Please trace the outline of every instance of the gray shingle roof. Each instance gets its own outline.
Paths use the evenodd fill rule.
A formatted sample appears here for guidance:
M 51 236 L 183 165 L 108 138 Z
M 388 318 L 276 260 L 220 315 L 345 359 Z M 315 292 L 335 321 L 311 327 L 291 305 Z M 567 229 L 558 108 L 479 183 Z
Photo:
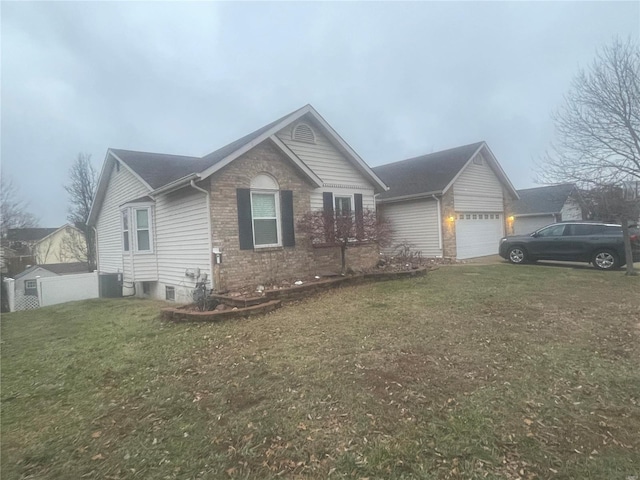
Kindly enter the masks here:
M 199 173 L 213 166 L 234 152 L 257 138 L 292 114 L 292 112 L 239 139 L 234 141 L 215 151 L 202 157 L 198 157 L 142 152 L 117 149 L 109 149 L 124 162 L 146 182 L 152 189 L 156 189 L 175 181 L 193 174 Z
M 41 239 L 45 237 L 58 230 L 58 227 L 54 228 L 41 228 L 23 228 L 7 229 L 7 240 L 14 241 L 36 241 Z
M 154 153 L 133 151 L 117 149 L 110 149 L 114 154 L 126 164 L 154 189 L 158 188 L 173 181 L 184 177 L 192 173 L 197 173 L 203 170 L 203 159 L 195 157 Z
M 545 214 L 560 213 L 565 203 L 571 194 L 575 189 L 575 185 L 571 184 L 559 184 L 561 185 L 539 187 L 527 189 L 518 190 L 520 199 L 515 202 L 513 206 L 513 212 L 517 215 Z
M 25 276 L 38 268 L 41 268 L 60 275 L 66 275 L 80 273 L 89 273 L 88 263 L 84 262 L 73 262 L 71 263 L 43 264 L 44 265 L 34 265 L 26 269 L 15 276 L 14 279 L 18 279 Z
M 389 190 L 377 196 L 380 200 L 429 193 L 441 193 L 484 142 L 475 143 L 421 156 L 373 168 L 373 170 L 385 184 L 389 186 Z

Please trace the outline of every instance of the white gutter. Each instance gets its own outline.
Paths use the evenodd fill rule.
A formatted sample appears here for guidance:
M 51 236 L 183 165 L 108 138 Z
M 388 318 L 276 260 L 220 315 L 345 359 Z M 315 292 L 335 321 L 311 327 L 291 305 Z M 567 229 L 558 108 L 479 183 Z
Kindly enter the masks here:
M 382 203 L 380 204 L 389 203 L 393 203 L 405 201 L 410 200 L 414 200 L 432 197 L 437 194 L 442 194 L 442 191 L 433 191 L 429 192 L 422 192 L 417 194 L 413 194 L 383 199 L 376 198 L 376 203 Z
M 194 173 L 189 175 L 170 183 L 150 192 L 149 196 L 153 197 L 154 196 L 163 193 L 188 185 L 195 179 L 199 179 L 200 175 L 198 173 Z
M 443 246 L 442 225 L 441 202 L 439 198 L 434 195 L 431 195 L 434 200 L 436 201 L 437 205 L 438 227 L 439 225 L 438 232 L 439 248 L 443 257 L 444 257 Z
M 210 191 L 202 188 L 196 185 L 193 178 L 190 182 L 190 186 L 196 190 L 204 193 L 206 197 L 207 207 L 208 240 L 209 270 L 211 284 L 212 290 L 214 287 L 214 278 L 213 271 L 214 273 L 213 258 L 212 233 L 211 230 L 211 206 Z

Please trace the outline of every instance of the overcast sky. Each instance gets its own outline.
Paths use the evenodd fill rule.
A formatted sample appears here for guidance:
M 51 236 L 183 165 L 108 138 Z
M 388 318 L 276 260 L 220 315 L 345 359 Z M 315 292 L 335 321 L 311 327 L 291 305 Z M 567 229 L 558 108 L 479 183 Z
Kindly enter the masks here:
M 53 227 L 66 223 L 68 200 L 64 187 L 70 166 L 80 152 L 89 153 L 99 171 L 108 147 L 202 156 L 310 102 L 371 167 L 485 139 L 517 189 L 535 186 L 535 165 L 553 138 L 552 111 L 558 107 L 578 69 L 589 65 L 599 47 L 618 37 L 640 37 L 640 2 L 513 2 L 465 3 L 461 2 L 301 3 L 5 2 L 1 4 L 2 55 L 1 60 L 1 134 L 2 174 L 11 178 L 42 226 Z

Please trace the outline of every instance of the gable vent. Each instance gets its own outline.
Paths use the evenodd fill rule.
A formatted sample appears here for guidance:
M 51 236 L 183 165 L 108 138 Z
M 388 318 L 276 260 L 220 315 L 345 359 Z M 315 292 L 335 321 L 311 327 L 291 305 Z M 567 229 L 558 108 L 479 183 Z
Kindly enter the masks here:
M 298 141 L 310 143 L 315 143 L 315 136 L 310 126 L 306 124 L 302 123 L 297 125 L 294 129 L 293 134 L 293 139 Z

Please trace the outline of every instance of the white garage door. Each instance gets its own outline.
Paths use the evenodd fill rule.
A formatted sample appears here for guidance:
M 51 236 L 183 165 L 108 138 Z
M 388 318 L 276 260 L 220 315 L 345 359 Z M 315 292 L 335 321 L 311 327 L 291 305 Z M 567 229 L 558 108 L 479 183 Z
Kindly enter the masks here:
M 503 235 L 503 218 L 502 213 L 470 212 L 456 214 L 456 233 L 457 259 L 465 259 L 490 255 L 498 254 L 499 243 L 500 239 Z
M 519 235 L 523 235 L 531 233 L 540 228 L 555 222 L 555 218 L 551 215 L 547 215 L 543 216 L 520 217 L 516 217 L 514 223 L 514 234 Z

